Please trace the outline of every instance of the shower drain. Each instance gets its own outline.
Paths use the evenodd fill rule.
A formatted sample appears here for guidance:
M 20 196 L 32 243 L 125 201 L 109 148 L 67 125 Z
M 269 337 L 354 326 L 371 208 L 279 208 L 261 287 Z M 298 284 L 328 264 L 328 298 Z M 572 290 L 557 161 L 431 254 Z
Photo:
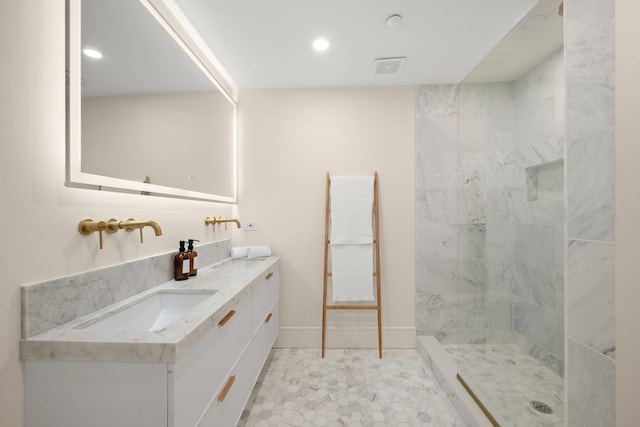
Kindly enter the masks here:
M 553 409 L 545 403 L 533 400 L 531 401 L 530 402 L 530 406 L 537 411 L 544 414 L 551 414 L 553 413 Z

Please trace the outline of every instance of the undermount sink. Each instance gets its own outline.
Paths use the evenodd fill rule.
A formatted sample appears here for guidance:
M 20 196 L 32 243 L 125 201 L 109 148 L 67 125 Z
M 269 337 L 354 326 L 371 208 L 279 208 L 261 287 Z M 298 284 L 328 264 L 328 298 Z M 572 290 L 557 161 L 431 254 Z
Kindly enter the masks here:
M 171 290 L 157 292 L 118 311 L 108 314 L 96 321 L 91 321 L 78 327 L 80 329 L 115 331 L 156 331 L 164 329 L 199 304 L 214 294 L 217 290 L 185 290 L 181 291 Z

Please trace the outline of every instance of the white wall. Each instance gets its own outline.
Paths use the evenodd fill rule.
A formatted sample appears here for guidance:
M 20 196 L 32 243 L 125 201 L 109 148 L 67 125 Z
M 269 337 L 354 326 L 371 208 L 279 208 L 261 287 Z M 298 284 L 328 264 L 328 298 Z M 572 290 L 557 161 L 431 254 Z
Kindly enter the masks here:
M 383 346 L 413 347 L 415 343 L 414 226 L 414 87 L 384 88 L 241 91 L 239 101 L 240 216 L 258 222 L 259 230 L 253 234 L 245 232 L 242 239 L 235 239 L 234 243 L 267 243 L 281 257 L 281 330 L 277 346 L 319 347 L 322 306 L 323 250 L 326 175 L 364 175 L 378 172 L 380 204 L 382 305 L 384 335 Z M 328 332 L 328 346 L 375 347 L 375 312 L 330 312 L 328 326 L 339 324 L 342 330 Z
M 638 183 L 640 179 L 638 164 L 640 157 L 640 122 L 637 117 L 640 106 L 640 84 L 638 80 L 640 73 L 640 59 L 635 42 L 639 33 L 637 22 L 640 17 L 640 4 L 632 0 L 617 0 L 615 21 L 616 25 L 616 106 L 616 150 L 615 156 L 616 168 L 616 201 L 615 212 L 616 233 L 615 278 L 616 320 L 616 420 L 618 426 L 629 426 L 636 425 L 638 421 L 638 397 L 640 393 L 640 368 L 637 363 L 640 353 L 640 335 L 638 331 L 640 324 L 640 313 L 638 306 L 640 299 L 640 287 L 638 287 L 638 243 L 640 239 L 640 229 L 637 224 L 640 213 L 640 201 L 638 197 Z
M 220 228 L 215 234 L 210 226 L 204 227 L 204 216 L 233 214 L 231 206 L 226 205 L 66 188 L 65 183 L 65 17 L 63 0 L 33 1 L 0 1 L 0 51 L 2 55 L 0 70 L 0 232 L 0 368 L 0 427 L 15 427 L 23 425 L 23 374 L 18 351 L 20 332 L 20 285 L 127 261 L 177 249 L 177 240 L 192 237 L 208 242 L 229 236 Z M 155 237 L 150 229 L 144 229 L 145 243 L 140 245 L 137 233 L 120 233 L 104 236 L 105 250 L 98 250 L 98 236 L 81 236 L 77 231 L 77 222 L 86 217 L 103 220 L 112 217 L 156 220 L 162 228 L 163 236 Z

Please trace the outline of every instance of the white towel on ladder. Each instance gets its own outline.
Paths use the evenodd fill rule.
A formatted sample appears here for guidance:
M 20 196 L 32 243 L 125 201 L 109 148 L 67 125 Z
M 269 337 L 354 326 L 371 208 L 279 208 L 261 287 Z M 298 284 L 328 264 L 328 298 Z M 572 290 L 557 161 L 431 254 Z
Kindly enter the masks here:
M 355 176 L 353 177 L 331 177 L 330 195 L 331 209 L 331 244 L 365 244 L 372 243 L 373 239 L 372 214 L 373 202 L 374 176 Z
M 331 261 L 333 301 L 374 301 L 373 278 L 373 237 L 372 212 L 374 196 L 374 176 L 358 176 L 356 177 L 331 177 L 330 195 L 331 207 Z
M 373 244 L 363 244 L 361 245 L 331 245 L 332 279 L 333 301 L 370 301 L 374 300 L 373 273 Z

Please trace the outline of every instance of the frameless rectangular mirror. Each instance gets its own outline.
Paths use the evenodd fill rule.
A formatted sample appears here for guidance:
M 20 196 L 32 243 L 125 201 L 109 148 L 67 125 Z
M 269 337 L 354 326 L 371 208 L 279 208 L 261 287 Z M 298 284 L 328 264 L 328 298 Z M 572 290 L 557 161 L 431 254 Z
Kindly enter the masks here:
M 164 0 L 69 0 L 67 4 L 67 63 L 69 76 L 67 110 L 67 185 L 235 203 L 236 199 L 236 107 L 230 83 L 221 80 L 219 71 L 205 52 L 194 40 Z

